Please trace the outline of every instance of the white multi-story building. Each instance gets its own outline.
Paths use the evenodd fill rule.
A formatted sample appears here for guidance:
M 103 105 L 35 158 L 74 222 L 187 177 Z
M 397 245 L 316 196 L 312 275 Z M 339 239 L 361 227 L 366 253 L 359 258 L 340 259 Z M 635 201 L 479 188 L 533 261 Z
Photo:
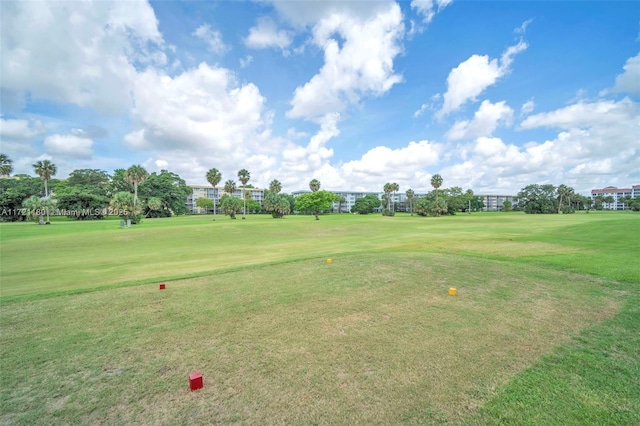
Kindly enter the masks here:
M 629 207 L 623 202 L 623 197 L 629 196 L 633 198 L 640 195 L 640 185 L 634 185 L 630 188 L 619 188 L 610 186 L 600 189 L 591 189 L 591 196 L 594 201 L 597 196 L 609 197 L 610 196 L 615 200 L 611 203 L 602 202 L 603 209 L 610 210 L 624 210 Z
M 510 195 L 487 195 L 475 194 L 484 204 L 485 206 L 482 211 L 503 211 L 503 205 L 505 201 L 510 201 L 515 208 L 517 204 L 516 196 Z
M 220 198 L 225 194 L 224 187 L 213 187 L 205 185 L 190 185 L 193 189 L 193 193 L 187 197 L 186 206 L 193 213 L 205 213 L 205 210 L 197 207 L 196 204 L 196 200 L 201 197 L 205 197 L 215 201 L 217 207 L 219 204 Z M 262 205 L 264 194 L 264 189 L 258 188 L 246 188 L 246 192 L 250 194 L 252 199 L 259 202 Z M 231 196 L 242 199 L 243 193 L 243 188 L 237 188 Z

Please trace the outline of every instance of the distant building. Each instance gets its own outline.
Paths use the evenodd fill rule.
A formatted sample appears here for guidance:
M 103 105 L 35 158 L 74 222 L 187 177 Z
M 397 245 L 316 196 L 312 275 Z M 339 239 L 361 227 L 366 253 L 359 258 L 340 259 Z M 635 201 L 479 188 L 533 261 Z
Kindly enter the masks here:
M 514 208 L 517 204 L 516 196 L 512 195 L 491 195 L 473 194 L 476 196 L 483 202 L 485 206 L 482 211 L 503 211 L 503 205 L 505 201 L 510 201 Z
M 594 201 L 597 196 L 601 195 L 604 197 L 612 196 L 615 201 L 612 203 L 603 203 L 603 208 L 609 210 L 624 210 L 628 208 L 624 203 L 622 199 L 627 196 L 633 197 L 640 196 L 640 185 L 634 185 L 630 188 L 619 188 L 610 186 L 600 189 L 591 189 L 591 196 Z
M 196 206 L 196 200 L 201 197 L 205 197 L 215 201 L 217 207 L 219 204 L 220 198 L 225 194 L 224 187 L 215 187 L 204 185 L 190 185 L 193 189 L 193 193 L 187 197 L 186 206 L 193 213 L 205 213 L 205 210 Z M 246 192 L 251 194 L 252 199 L 259 202 L 262 205 L 264 194 L 264 189 L 258 188 L 246 188 Z M 237 188 L 231 196 L 242 199 L 243 193 L 243 188 Z

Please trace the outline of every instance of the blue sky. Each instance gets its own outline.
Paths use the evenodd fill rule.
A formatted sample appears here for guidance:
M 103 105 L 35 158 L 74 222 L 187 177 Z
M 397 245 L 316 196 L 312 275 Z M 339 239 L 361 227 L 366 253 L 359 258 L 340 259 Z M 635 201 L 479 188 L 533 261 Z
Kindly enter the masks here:
M 480 193 L 515 193 L 528 183 L 568 184 L 580 192 L 609 185 L 625 187 L 640 183 L 640 7 L 637 2 L 583 2 L 414 0 L 403 2 L 384 1 L 134 2 L 1 2 L 1 150 L 14 160 L 14 173 L 33 173 L 31 164 L 46 157 L 58 165 L 58 178 L 78 168 L 116 169 L 142 163 L 150 172 L 169 168 L 191 184 L 206 184 L 205 173 L 214 166 L 222 171 L 223 179 L 235 178 L 239 168 L 249 169 L 253 185 L 266 186 L 273 178 L 282 181 L 284 191 L 306 189 L 308 181 L 317 177 L 325 189 L 381 190 L 385 182 L 397 182 L 403 190 L 427 191 L 432 174 L 442 174 L 445 186 L 459 186 Z

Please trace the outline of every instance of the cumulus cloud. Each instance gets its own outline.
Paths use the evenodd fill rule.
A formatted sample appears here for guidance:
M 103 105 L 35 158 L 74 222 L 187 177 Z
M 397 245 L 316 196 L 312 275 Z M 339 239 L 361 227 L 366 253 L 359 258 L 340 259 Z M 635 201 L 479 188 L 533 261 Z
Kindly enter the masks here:
M 236 150 L 259 146 L 257 135 L 265 130 L 270 121 L 270 113 L 263 108 L 265 100 L 256 86 L 251 83 L 240 85 L 232 72 L 226 69 L 202 64 L 173 78 L 156 70 L 147 70 L 139 75 L 134 90 L 136 102 L 134 116 L 142 127 L 131 134 L 131 140 L 144 145 L 142 141 L 155 148 L 195 147 L 219 150 L 225 155 Z
M 473 119 L 469 120 L 457 121 L 450 130 L 444 136 L 451 140 L 468 139 L 472 139 L 484 136 L 491 136 L 500 123 L 510 125 L 513 115 L 513 110 L 503 101 L 494 104 L 485 99 L 481 104 Z
M 489 59 L 488 55 L 482 56 L 475 54 L 452 70 L 447 79 L 447 91 L 443 96 L 444 102 L 442 107 L 436 114 L 437 118 L 441 118 L 448 114 L 457 110 L 469 101 L 476 101 L 477 97 L 488 87 L 496 83 L 497 80 L 507 74 L 510 70 L 510 66 L 515 55 L 527 49 L 528 46 L 526 42 L 520 40 L 516 45 L 508 47 L 502 54 L 500 58 Z
M 623 67 L 624 71 L 623 73 L 617 76 L 614 88 L 612 89 L 616 92 L 628 93 L 637 95 L 640 94 L 640 53 L 634 57 L 628 59 Z
M 394 3 L 367 20 L 352 15 L 336 13 L 320 20 L 313 28 L 313 43 L 324 50 L 324 65 L 316 75 L 304 85 L 296 88 L 287 116 L 309 118 L 320 117 L 330 113 L 341 112 L 350 104 L 356 104 L 364 95 L 380 96 L 403 79 L 393 71 L 393 60 L 403 50 L 400 45 L 404 29 L 401 12 L 398 5 Z
M 555 184 L 564 183 L 574 187 L 579 191 L 588 192 L 595 184 L 608 185 L 610 176 L 615 175 L 628 180 L 626 185 L 640 178 L 640 150 L 637 145 L 640 132 L 640 106 L 627 98 L 620 101 L 602 100 L 595 102 L 580 102 L 556 110 L 529 116 L 519 126 L 524 130 L 545 127 L 559 129 L 556 137 L 540 142 L 533 141 L 521 146 L 492 137 L 480 137 L 466 149 L 465 161 L 445 167 L 442 172 L 454 184 L 473 188 L 477 191 L 515 193 L 520 188 L 531 183 L 551 182 Z
M 55 134 L 45 138 L 44 146 L 48 154 L 55 156 L 60 156 L 69 158 L 86 159 L 90 159 L 93 153 L 92 149 L 93 141 L 88 138 L 72 134 L 64 135 Z
M 202 40 L 206 43 L 208 50 L 212 52 L 218 54 L 222 54 L 229 48 L 223 43 L 221 31 L 217 30 L 213 30 L 209 24 L 202 24 L 191 34 Z
M 283 50 L 289 46 L 292 42 L 293 33 L 283 30 L 279 30 L 273 20 L 269 18 L 264 17 L 259 19 L 256 26 L 249 29 L 249 34 L 244 41 L 246 46 L 250 48 L 257 49 L 271 48 L 275 47 Z
M 429 23 L 434 19 L 435 14 L 439 12 L 447 6 L 452 3 L 453 0 L 411 0 L 411 8 L 416 10 L 419 15 L 421 15 L 424 23 Z
M 33 99 L 46 99 L 95 109 L 102 113 L 113 114 L 125 112 L 133 104 L 130 95 L 136 72 L 136 65 L 163 65 L 166 61 L 163 41 L 153 9 L 147 2 L 104 2 L 75 3 L 57 2 L 2 2 L 2 34 L 0 45 L 3 57 L 0 62 L 1 86 L 3 94 L 13 99 L 23 99 L 27 91 Z

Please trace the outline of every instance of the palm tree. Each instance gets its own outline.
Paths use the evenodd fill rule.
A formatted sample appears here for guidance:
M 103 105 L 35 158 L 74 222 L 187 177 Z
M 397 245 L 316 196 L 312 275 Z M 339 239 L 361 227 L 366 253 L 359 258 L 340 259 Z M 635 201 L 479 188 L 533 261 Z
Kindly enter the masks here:
M 603 201 L 608 204 L 608 210 L 613 210 L 615 206 L 615 205 L 612 204 L 615 202 L 615 198 L 612 195 L 608 195 L 604 197 Z
M 438 199 L 438 190 L 441 186 L 443 182 L 443 178 L 438 174 L 436 174 L 432 176 L 431 180 L 431 184 L 434 189 L 435 189 L 436 195 L 436 203 Z
M 409 202 L 411 211 L 411 216 L 413 216 L 413 199 L 415 195 L 414 191 L 412 189 L 408 189 L 406 192 L 406 197 Z
M 158 197 L 150 197 L 147 202 L 147 206 L 149 210 L 147 213 L 148 214 L 144 217 L 148 217 L 151 212 L 157 211 L 161 210 L 162 206 L 162 199 Z
M 269 190 L 274 193 L 277 194 L 281 191 L 282 187 L 281 188 L 281 184 L 278 180 L 274 179 L 270 184 L 269 186 Z
M 339 199 L 339 213 L 342 213 L 342 206 L 346 201 L 346 200 L 344 196 L 340 196 Z
M 13 170 L 12 164 L 12 160 L 6 155 L 4 154 L 0 154 L 0 176 L 6 176 L 6 177 L 10 176 Z
M 385 194 L 387 201 L 387 210 L 390 211 L 390 201 L 391 199 L 390 194 L 393 190 L 393 184 L 391 183 L 385 183 L 383 187 L 383 190 Z
M 130 183 L 134 185 L 133 213 L 136 214 L 137 194 L 138 184 L 147 179 L 148 173 L 145 168 L 140 165 L 132 165 L 126 172 L 126 178 Z
M 243 215 L 242 219 L 245 219 L 246 213 L 246 199 L 245 195 L 246 191 L 246 185 L 247 183 L 250 179 L 250 173 L 245 169 L 241 169 L 238 173 L 238 178 L 242 184 L 243 186 Z
M 399 191 L 399 184 L 398 184 L 394 182 L 394 183 L 391 184 L 391 188 L 393 193 L 394 193 L 394 201 L 396 198 L 396 192 Z M 395 200 L 394 203 L 394 209 L 393 209 L 395 212 Z
M 48 199 L 49 198 L 48 187 L 48 183 L 49 179 L 56 174 L 57 170 L 56 165 L 52 163 L 48 160 L 39 161 L 32 165 L 36 173 L 44 180 L 45 190 L 45 198 Z M 49 215 L 48 206 L 46 208 L 47 220 L 46 224 L 50 223 L 49 219 Z
M 571 188 L 563 184 L 560 184 L 557 189 L 557 193 L 559 197 L 558 214 L 561 212 L 563 205 L 563 200 L 565 197 L 569 197 L 574 193 L 573 188 Z
M 230 179 L 225 182 L 224 189 L 227 194 L 229 194 L 229 196 L 233 196 L 233 194 L 236 189 L 236 182 Z
M 207 172 L 206 176 L 207 180 L 212 186 L 214 190 L 213 199 L 214 204 L 213 211 L 214 209 L 214 214 L 213 221 L 217 220 L 216 219 L 216 205 L 215 188 L 221 180 L 222 176 L 220 172 L 216 168 L 212 168 Z
M 309 186 L 312 192 L 316 192 L 320 189 L 321 183 L 316 179 L 312 179 L 309 184 Z

